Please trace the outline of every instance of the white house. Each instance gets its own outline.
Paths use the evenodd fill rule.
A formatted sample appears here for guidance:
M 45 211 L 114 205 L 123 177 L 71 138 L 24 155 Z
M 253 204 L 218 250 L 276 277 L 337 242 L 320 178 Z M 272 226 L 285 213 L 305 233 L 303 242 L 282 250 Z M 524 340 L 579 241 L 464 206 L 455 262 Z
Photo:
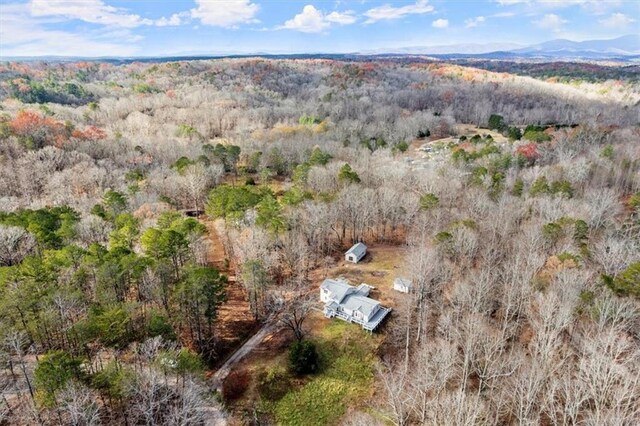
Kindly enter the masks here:
M 400 292 L 404 293 L 408 293 L 412 290 L 412 285 L 411 281 L 405 278 L 398 277 L 394 279 L 393 285 L 393 289 Z
M 345 254 L 345 260 L 352 263 L 357 263 L 366 255 L 367 251 L 367 246 L 360 242 L 351 247 Z
M 324 313 L 327 318 L 337 317 L 349 322 L 354 322 L 361 325 L 365 330 L 372 331 L 377 327 L 391 310 L 382 306 L 378 301 L 367 296 L 372 288 L 372 287 L 366 284 L 360 284 L 357 288 L 348 284 L 347 282 L 341 279 L 326 279 L 322 284 L 320 288 L 320 299 L 325 304 Z

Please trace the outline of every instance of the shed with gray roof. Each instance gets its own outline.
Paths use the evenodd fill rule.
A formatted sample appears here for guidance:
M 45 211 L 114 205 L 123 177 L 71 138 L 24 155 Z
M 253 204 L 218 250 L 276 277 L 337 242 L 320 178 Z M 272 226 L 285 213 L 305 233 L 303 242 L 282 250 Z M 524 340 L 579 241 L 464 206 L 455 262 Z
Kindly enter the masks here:
M 363 243 L 359 242 L 351 247 L 345 254 L 345 260 L 352 263 L 357 263 L 366 255 L 367 251 L 367 246 Z

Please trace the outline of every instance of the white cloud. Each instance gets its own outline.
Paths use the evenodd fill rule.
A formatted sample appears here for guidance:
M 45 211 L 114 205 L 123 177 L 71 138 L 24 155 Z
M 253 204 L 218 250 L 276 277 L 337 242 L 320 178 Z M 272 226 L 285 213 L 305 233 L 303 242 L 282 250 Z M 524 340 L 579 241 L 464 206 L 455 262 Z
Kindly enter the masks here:
M 603 26 L 611 28 L 616 28 L 623 29 L 628 27 L 632 23 L 636 22 L 636 20 L 621 13 L 614 13 L 606 18 L 599 20 L 599 21 Z
M 541 19 L 532 21 L 536 25 L 540 28 L 550 30 L 556 32 L 561 31 L 562 27 L 567 21 L 563 19 L 559 16 L 555 14 L 545 14 Z
M 367 10 L 364 14 L 368 19 L 364 22 L 368 24 L 383 20 L 388 20 L 399 19 L 407 15 L 414 14 L 422 14 L 429 13 L 434 11 L 434 7 L 428 4 L 428 0 L 418 0 L 413 4 L 400 7 L 395 7 L 389 4 L 384 5 Z
M 28 7 L 31 16 L 35 18 L 58 17 L 58 18 L 75 19 L 94 24 L 116 27 L 132 28 L 145 25 L 172 26 L 180 25 L 183 18 L 187 17 L 190 13 L 184 12 L 172 15 L 170 18 L 163 17 L 157 20 L 147 19 L 135 14 L 130 14 L 124 9 L 111 6 L 107 4 L 102 0 L 30 0 Z
M 610 7 L 615 7 L 621 4 L 621 0 L 535 0 L 534 2 L 545 6 L 550 7 L 560 8 L 572 6 L 580 6 L 586 9 L 597 13 L 605 10 Z
M 230 28 L 241 24 L 258 22 L 255 16 L 259 10 L 260 6 L 248 0 L 226 0 L 222 1 L 200 0 L 195 0 L 198 7 L 191 10 L 191 17 L 195 18 L 200 20 L 202 24 L 227 28 Z
M 31 0 L 29 4 L 29 9 L 32 16 L 36 17 L 55 16 L 81 20 L 90 23 L 126 27 L 136 27 L 142 25 L 149 25 L 154 24 L 152 20 L 142 18 L 138 15 L 134 14 L 128 14 L 122 9 L 107 5 L 101 0 Z
M 131 56 L 138 53 L 138 48 L 134 43 L 140 40 L 140 36 L 132 34 L 129 29 L 119 29 L 115 31 L 91 31 L 81 34 L 76 34 L 65 31 L 47 29 L 42 26 L 43 18 L 33 18 L 28 4 L 4 4 L 0 16 L 0 56 L 4 57 L 15 56 L 42 56 L 46 55 L 61 56 L 80 56 L 84 57 L 107 56 Z
M 322 12 L 318 10 L 312 5 L 305 5 L 302 12 L 296 15 L 291 19 L 285 22 L 283 28 L 297 30 L 303 32 L 307 32 L 311 33 L 316 32 L 320 32 L 328 28 L 330 24 L 325 18 Z
M 163 17 L 155 21 L 154 24 L 161 27 L 166 26 L 178 26 L 183 24 L 191 16 L 190 12 L 186 11 L 188 12 L 184 12 L 173 14 L 169 18 Z
M 330 22 L 345 25 L 353 24 L 357 18 L 356 18 L 353 11 L 349 11 L 341 12 L 334 11 L 327 15 L 326 16 L 326 20 Z
M 446 19 L 438 19 L 432 22 L 432 27 L 441 29 L 443 28 L 447 28 L 449 24 L 449 21 Z
M 619 6 L 622 2 L 622 0 L 493 0 L 497 3 L 503 6 L 510 6 L 518 4 L 525 4 L 535 8 L 539 8 L 556 9 L 575 6 L 579 6 L 588 12 L 596 15 L 605 13 L 612 8 Z
M 356 18 L 353 11 L 337 12 L 332 12 L 325 15 L 322 11 L 317 9 L 312 5 L 305 5 L 301 13 L 295 15 L 292 19 L 288 20 L 281 26 L 277 29 L 288 29 L 308 33 L 317 33 L 327 29 L 333 24 L 347 25 L 355 22 Z
M 478 16 L 478 17 L 466 19 L 464 22 L 465 22 L 465 26 L 466 28 L 470 28 L 475 27 L 482 23 L 483 23 L 487 20 L 484 16 Z

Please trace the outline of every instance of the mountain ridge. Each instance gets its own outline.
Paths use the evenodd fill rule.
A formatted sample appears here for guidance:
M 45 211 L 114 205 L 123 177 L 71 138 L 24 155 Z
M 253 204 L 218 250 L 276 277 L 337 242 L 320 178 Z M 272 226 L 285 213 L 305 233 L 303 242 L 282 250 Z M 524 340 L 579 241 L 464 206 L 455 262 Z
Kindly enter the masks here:
M 34 61 L 41 60 L 65 61 L 72 60 L 89 60 L 142 61 L 166 59 L 186 59 L 237 58 L 256 56 L 269 57 L 341 57 L 358 56 L 417 55 L 438 58 L 521 59 L 568 59 L 601 60 L 611 59 L 622 60 L 636 60 L 640 58 L 640 34 L 629 34 L 618 38 L 575 41 L 564 39 L 555 39 L 527 46 L 514 43 L 473 43 L 427 46 L 413 46 L 373 49 L 354 52 L 320 52 L 310 53 L 258 52 L 241 53 L 219 52 L 183 52 L 165 55 L 147 56 L 116 56 L 94 57 L 72 56 L 18 56 L 4 57 L 0 54 L 0 60 Z

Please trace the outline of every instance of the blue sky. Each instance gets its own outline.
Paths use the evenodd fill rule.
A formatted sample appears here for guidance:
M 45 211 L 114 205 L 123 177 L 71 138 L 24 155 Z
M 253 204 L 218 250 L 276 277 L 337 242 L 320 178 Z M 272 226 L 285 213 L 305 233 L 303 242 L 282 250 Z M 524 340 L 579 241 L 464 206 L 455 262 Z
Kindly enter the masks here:
M 640 0 L 389 0 L 385 1 L 267 0 L 0 0 L 0 56 L 27 56 L 50 55 L 81 56 L 142 56 L 199 53 L 284 53 L 347 52 L 381 50 L 391 51 L 401 47 L 459 44 L 514 43 L 526 45 L 557 38 L 580 40 L 599 38 L 611 38 L 640 31 Z

